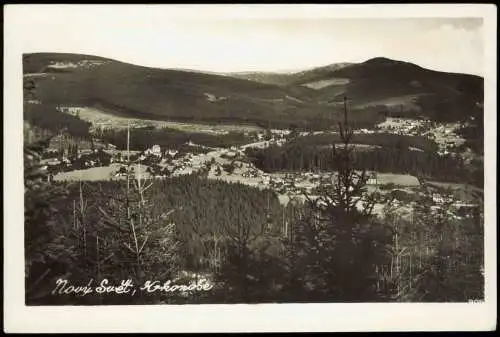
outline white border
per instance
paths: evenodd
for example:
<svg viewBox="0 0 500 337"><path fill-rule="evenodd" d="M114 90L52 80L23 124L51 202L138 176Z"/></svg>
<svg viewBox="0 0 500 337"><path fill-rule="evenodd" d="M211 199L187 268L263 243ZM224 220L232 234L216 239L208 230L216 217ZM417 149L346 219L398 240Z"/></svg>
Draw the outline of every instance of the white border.
<svg viewBox="0 0 500 337"><path fill-rule="evenodd" d="M155 5L5 5L4 38L4 146L5 161L4 170L4 198L5 204L4 229L4 319L6 332L150 332L295 331L431 331L489 330L496 329L496 93L496 7L492 5L452 4L426 5L376 5L169 5L169 16L193 19L219 18L338 17L392 18L415 17L484 17L485 36L485 202L486 302L481 304L384 304L216 305L164 306L62 307L25 307L24 302L24 276L23 239L22 86L21 48L23 36L30 33L23 25L31 15L64 15L65 11L85 11L91 20L93 11L108 11L112 16L124 11L133 11L140 15L140 10L152 10Z"/></svg>

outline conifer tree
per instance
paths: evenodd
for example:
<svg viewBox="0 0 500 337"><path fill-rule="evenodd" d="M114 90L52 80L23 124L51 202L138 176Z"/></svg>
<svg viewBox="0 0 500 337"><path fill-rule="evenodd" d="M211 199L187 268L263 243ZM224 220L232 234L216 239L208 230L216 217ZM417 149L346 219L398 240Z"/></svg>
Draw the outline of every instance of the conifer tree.
<svg viewBox="0 0 500 337"><path fill-rule="evenodd" d="M25 300L28 305L40 304L56 304L60 298L56 298L50 294L57 278L67 272L76 262L78 254L72 247L66 244L66 240L69 234L66 228L56 223L56 215L59 211L54 206L55 201L66 198L68 193L64 188L56 186L46 182L46 173L40 164L41 154L48 145L50 138L33 144L24 144L24 195L25 199L24 206L25 290Z"/></svg>
<svg viewBox="0 0 500 337"><path fill-rule="evenodd" d="M357 171L353 162L351 142L353 131L348 122L347 99L344 97L344 122L339 124L340 135L342 144L339 149L333 145L333 164L336 170L327 178L323 178L318 189L318 197L305 194L310 210L304 221L300 221L295 225L296 231L294 245L303 268L303 273L307 276L303 282L309 288L302 290L310 293L310 297L320 301L369 301L378 299L376 291L376 266L385 259L384 246L389 238L384 227L379 223L372 213L376 198L367 194L366 187L367 175L365 171Z"/></svg>

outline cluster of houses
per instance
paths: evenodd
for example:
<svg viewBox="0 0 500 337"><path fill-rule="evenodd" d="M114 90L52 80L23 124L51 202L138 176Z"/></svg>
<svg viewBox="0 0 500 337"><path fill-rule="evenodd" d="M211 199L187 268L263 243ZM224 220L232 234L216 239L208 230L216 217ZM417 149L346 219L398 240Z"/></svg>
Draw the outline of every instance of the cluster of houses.
<svg viewBox="0 0 500 337"><path fill-rule="evenodd" d="M179 152L178 150L170 149L166 149L163 153L161 147L158 145L154 145L150 148L145 150L140 156L140 160L143 160L149 156L152 156L158 158L174 158Z"/></svg>
<svg viewBox="0 0 500 337"><path fill-rule="evenodd" d="M110 164L112 156L101 149L93 149L79 150L74 153L68 153L64 151L49 149L44 153L44 157L40 162L42 171L46 172L48 182L51 181L53 177L59 173L77 170L81 170L96 167L106 166Z"/></svg>
<svg viewBox="0 0 500 337"><path fill-rule="evenodd" d="M154 145L144 151L135 153L131 159L135 162L143 163L146 171L150 176L159 177L182 175L198 171L211 173L216 176L220 176L224 172L243 178L254 179L261 185L269 187L281 194L295 194L305 191L312 191L320 182L324 175L317 172L290 173L285 175L265 173L241 159L245 157L245 146L239 147L234 146L229 149L213 149L213 153L205 154L182 153L175 149L163 149L158 145ZM97 141L85 143L80 140L76 151L71 151L71 146L67 146L72 139L61 135L53 138L50 148L42 162L47 170L53 172L75 170L108 165L112 163L126 163L127 158L122 151L117 151L113 145ZM402 119L392 119L390 123L406 134L410 134L420 127L430 127L426 121ZM387 178L388 174L379 174L370 171L367 181L367 185L372 186L386 185L389 180L393 181L394 177ZM286 141L286 136L290 134L290 130L271 130L272 140L260 143L277 143ZM443 126L435 128L437 134L453 136L454 132ZM436 191L433 196L433 201L436 205L445 204L444 197ZM414 183L401 182L396 184L408 186L419 185L417 178ZM456 207L463 209L474 205L465 203ZM122 170L116 173L120 175L127 173ZM364 129L360 133L367 133L372 132ZM227 170L227 166L231 166L231 170ZM259 133L259 139L264 137ZM393 127L386 124L388 128ZM190 146L195 146L191 142Z"/></svg>
<svg viewBox="0 0 500 337"><path fill-rule="evenodd" d="M378 124L376 128L379 131L388 132L402 135L423 136L427 137L438 145L438 149L437 153L441 155L446 155L453 152L454 149L462 144L465 140L457 134L457 130L461 127L460 123L454 123L438 124L430 120L421 120L405 118L388 118L385 122Z"/></svg>
<svg viewBox="0 0 500 337"><path fill-rule="evenodd" d="M476 215L480 212L480 206L477 199L481 199L482 191L474 187L460 184L447 188L449 189L444 190L433 183L428 183L429 186L432 192L432 199L434 203L434 208L438 209L448 204L452 211L454 212L454 216L458 218L463 217L467 218Z"/></svg>
<svg viewBox="0 0 500 337"><path fill-rule="evenodd" d="M393 133L401 135L421 135L426 132L427 132L433 128L433 123L431 120L427 120L403 118L394 118L388 117L386 121L377 125L376 128L377 130L382 131Z"/></svg>
<svg viewBox="0 0 500 337"><path fill-rule="evenodd" d="M445 155L451 153L457 147L464 143L466 141L456 133L460 127L460 123L447 123L449 124L444 124L432 129L432 130L423 134L428 136L431 140L435 141L438 146L438 154Z"/></svg>
<svg viewBox="0 0 500 337"><path fill-rule="evenodd" d="M130 158L130 162L134 164L139 163L144 163L145 171L149 176L160 178L168 177L174 170L178 168L171 165L168 167L167 163L171 163L173 158L177 157L179 150L169 149L162 150L159 145L153 145L152 147L138 153L134 153ZM123 151L117 151L111 160L112 163L118 163L125 164L127 163L127 159L126 155L122 155ZM126 175L126 170L124 165L115 173L115 177L123 176ZM181 167L189 161L189 156L193 155L188 154L187 158L181 158Z"/></svg>
<svg viewBox="0 0 500 337"><path fill-rule="evenodd" d="M97 139L93 140L73 137L63 132L51 138L48 146L43 155L42 165L44 163L51 172L60 171L64 171L87 168L98 166L109 165L112 156L108 151L116 149L114 145L105 143L101 140Z"/></svg>
<svg viewBox="0 0 500 337"><path fill-rule="evenodd" d="M283 177L274 177L271 179L269 179L269 185L271 188L279 193L283 194L288 193L295 193L297 192L296 183L296 178L292 175L286 175Z"/></svg>
<svg viewBox="0 0 500 337"><path fill-rule="evenodd" d="M371 130L364 128L363 129L355 130L354 131L355 134L373 134L377 132L375 130Z"/></svg>

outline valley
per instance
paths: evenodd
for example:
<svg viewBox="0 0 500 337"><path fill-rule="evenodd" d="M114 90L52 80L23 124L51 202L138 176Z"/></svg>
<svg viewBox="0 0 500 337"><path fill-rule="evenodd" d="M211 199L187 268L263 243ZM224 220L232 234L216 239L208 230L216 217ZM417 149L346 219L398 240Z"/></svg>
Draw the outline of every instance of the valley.
<svg viewBox="0 0 500 337"><path fill-rule="evenodd" d="M403 300L391 287L415 276L438 258L468 256L467 273L477 278L482 238L481 228L484 181L482 144L482 77L431 71L410 63L378 57L359 63L341 63L285 74L263 72L223 74L144 67L88 55L45 53L24 55L24 133L27 230L33 243L41 225L53 235L45 245L27 245L27 249L63 249L59 256L70 256L57 262L69 265L76 278L109 276L143 278L145 271L159 277L205 278L221 286L206 298L173 297L130 299L139 303L225 303L233 301L288 301L281 288L293 293L297 286L289 279L304 278L300 288L306 299L322 302L329 296L310 290L315 287L334 293L333 297L354 296L337 293L321 277L324 270L336 267L338 256L356 255L355 259L367 263L380 301ZM430 295L416 286L412 300L441 298L439 290ZM122 298L88 298L89 303L121 304ZM457 283L459 287L478 293L476 278L470 284ZM47 213L28 210L39 207L41 199L48 208ZM333 250L344 246L358 250L345 254ZM449 296L462 299L473 295L458 291ZM343 266L342 273L358 272L354 268ZM36 262L38 251L28 251ZM49 296L40 302L58 301ZM450 276L455 265L446 269Z"/></svg>
<svg viewBox="0 0 500 337"><path fill-rule="evenodd" d="M251 137L251 142L236 146L224 147L211 147L189 141L182 145L204 150L200 153L193 153L188 150L182 153L174 148L162 147L156 144L142 151L133 150L132 157L135 177L143 179L162 179L184 175L201 174L210 179L243 184L261 189L271 189L284 206L292 199L304 201L304 192L311 196L321 183L322 179L328 178L332 172L266 172L256 167L247 156L246 149L265 149L271 146L281 147L292 141L299 141L308 137L338 135L335 131L298 132L294 137L290 138L291 130L283 129L267 129L235 125L212 125L191 123L180 123L150 120L132 119L117 116L95 108L81 107L61 107L60 110L90 123L91 133L96 134L98 130L107 128L118 129L151 127L157 129L169 128L185 132L203 133L221 135L231 132L239 132ZM380 135L390 134L404 136L424 136L436 143L437 155L446 155L457 150L464 140L455 133L459 123L437 123L432 121L389 117L373 129L359 129L354 131L355 135ZM125 167L126 151L110 149L114 144L104 145L103 152L109 156L109 166L91 160L84 163L87 168L57 173L57 169L50 179L57 181L81 181L124 180L126 175L119 173ZM410 194L421 185L419 180L410 174L392 173L384 173L373 171L368 183L368 192L373 193L382 190L388 185ZM351 145L356 151L382 149L380 145L355 143ZM375 212L382 213L382 205L376 205ZM408 147L410 151L425 151L419 148ZM60 161L52 161L53 167L58 167ZM74 158L63 158L70 163ZM57 148L49 149L56 153Z"/></svg>

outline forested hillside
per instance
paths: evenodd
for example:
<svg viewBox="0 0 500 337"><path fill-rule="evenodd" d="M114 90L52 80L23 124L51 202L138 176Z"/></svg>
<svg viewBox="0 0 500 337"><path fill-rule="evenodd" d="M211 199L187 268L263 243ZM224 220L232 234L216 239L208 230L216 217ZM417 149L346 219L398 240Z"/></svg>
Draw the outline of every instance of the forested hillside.
<svg viewBox="0 0 500 337"><path fill-rule="evenodd" d="M412 117L426 116L436 120L451 121L462 121L471 116L477 117L482 113L483 79L477 76L436 72L408 63L381 58L369 60L364 63L322 67L290 75L294 81L282 85L261 83L239 78L198 72L148 68L86 55L41 53L24 55L24 78L33 86L39 99L48 104L64 105L97 106L116 114L139 118L178 120L182 121L248 123L256 124L266 127L287 127L295 125L305 128L322 129L334 126L342 118L336 106L341 97L346 95L354 101L352 122L363 126L369 126L381 121L381 116L398 111Z"/></svg>
<svg viewBox="0 0 500 337"><path fill-rule="evenodd" d="M41 53L24 55L24 78L25 288L27 305L84 305L147 304L347 302L464 302L484 299L484 178L482 77L434 72L409 63L379 58L360 63L328 66L279 77L262 73L252 80L199 72L149 68L86 55ZM130 282L137 286L128 296L95 292L85 297L53 289L60 278L79 285L105 280L111 284ZM138 287L154 280L213 285L208 292L157 292ZM412 180L410 188L388 182L379 185L376 172ZM213 129L226 123L262 126L254 129ZM400 114L408 119L385 118ZM216 127L199 126L201 121Z"/></svg>
<svg viewBox="0 0 500 337"><path fill-rule="evenodd" d="M436 203L431 189L423 184L419 193L420 197L409 218L399 213L395 195L366 194L366 171L359 171L353 166L345 130L341 129L341 145L333 155L332 169L339 174L325 180L318 190L319 198L313 199L306 194L306 202L297 201L282 207L274 192L236 184L208 180L201 175L193 175L159 181L130 177L125 181L109 182L49 183L40 176L40 145L25 147L25 223L26 303L30 305L65 304L140 304L314 302L372 302L389 301L460 302L484 298L482 204L479 198L473 214L458 218L452 210L454 196L443 189L444 201ZM105 279L115 284L128 279L138 286L152 280L189 278L190 272L197 279L202 276L214 284L212 291L189 295L140 292L131 296L94 293L88 296L63 296L53 293L54 285L62 276L74 283ZM373 206L376 201L385 205L382 217L374 217Z"/></svg>

